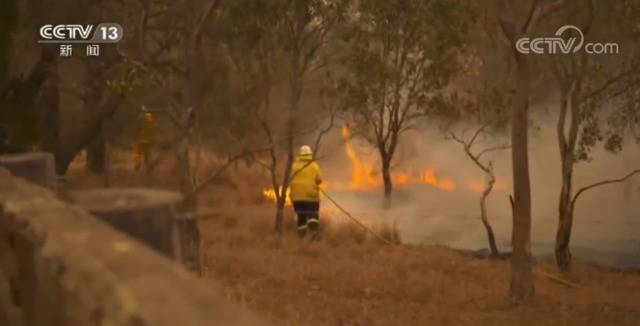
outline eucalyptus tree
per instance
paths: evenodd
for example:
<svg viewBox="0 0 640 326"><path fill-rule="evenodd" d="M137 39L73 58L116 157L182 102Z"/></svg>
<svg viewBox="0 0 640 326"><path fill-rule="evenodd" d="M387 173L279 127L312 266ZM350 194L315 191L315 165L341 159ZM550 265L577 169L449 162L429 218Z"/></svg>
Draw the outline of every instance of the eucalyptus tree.
<svg viewBox="0 0 640 326"><path fill-rule="evenodd" d="M509 44L509 52L515 64L515 80L514 85L515 91L511 103L511 131L513 186L513 212L511 274L510 295L515 298L520 299L533 296L535 292L533 280L533 264L531 252L531 226L532 222L531 203L531 186L530 182L528 141L529 119L530 87L532 75L532 56L518 51L515 45L524 37L531 37L536 30L548 15L558 11L565 1L561 0L552 1L534 0L527 2L511 2L503 0L493 0L492 4L499 25Z"/></svg>
<svg viewBox="0 0 640 326"><path fill-rule="evenodd" d="M586 49L565 55L552 56L549 60L553 76L559 89L557 132L561 169L561 185L558 210L558 224L555 247L556 263L561 270L566 271L571 267L570 241L576 202L585 191L604 185L625 181L639 172L640 164L632 171L628 171L626 175L610 180L597 181L578 189L574 189L574 168L579 163L587 163L593 159L591 152L593 148L602 143L607 150L614 153L622 150L625 136L629 131L638 130L637 105L638 96L637 87L640 83L640 44L637 40L640 35L636 17L640 12L640 4L636 1L621 1L606 4L598 1L584 0L566 4L563 10L562 23L568 22L580 28L582 41L587 45L593 42L616 45L607 47L614 53L586 53Z"/></svg>
<svg viewBox="0 0 640 326"><path fill-rule="evenodd" d="M356 2L346 34L346 39L351 49L345 59L344 67L346 74L344 81L345 97L355 133L365 139L377 149L380 159L385 198L389 201L392 195L391 167L401 136L415 125L443 95L450 79L459 69L459 54L462 49L469 22L473 18L468 9L461 2L441 0L410 0L404 1L362 0Z"/></svg>
<svg viewBox="0 0 640 326"><path fill-rule="evenodd" d="M275 230L281 234L283 227L283 217L287 191L292 175L297 172L291 170L296 146L299 141L310 134L316 133L316 144L334 123L333 114L327 127L320 128L318 122L325 120L317 103L327 103L326 93L318 90L328 89L325 84L328 80L321 77L330 74L337 45L335 34L341 25L350 1L346 0L327 1L321 0L242 0L233 3L226 12L226 28L223 33L230 59L236 87L238 91L236 104L239 110L253 119L253 129L259 132L247 136L259 143L259 151L252 157L267 171L276 196Z"/></svg>

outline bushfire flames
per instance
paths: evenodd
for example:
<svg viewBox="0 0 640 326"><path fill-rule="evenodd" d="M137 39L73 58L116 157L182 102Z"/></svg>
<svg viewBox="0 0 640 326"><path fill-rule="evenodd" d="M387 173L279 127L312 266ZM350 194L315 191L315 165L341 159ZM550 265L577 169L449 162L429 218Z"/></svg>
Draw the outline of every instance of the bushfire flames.
<svg viewBox="0 0 640 326"><path fill-rule="evenodd" d="M345 142L345 152L352 164L351 189L356 190L368 190L377 189L383 186L382 178L380 173L375 172L372 164L364 161L358 157L351 144L352 133L348 127L344 126L342 130L342 135ZM400 187L419 184L424 185L428 185L446 191L452 191L456 189L456 184L452 179L438 177L433 169L427 169L422 171L392 171L391 176L393 184Z"/></svg>
<svg viewBox="0 0 640 326"><path fill-rule="evenodd" d="M349 182L324 182L325 190L334 190L367 191L381 189L384 185L381 173L377 171L372 163L363 160L356 152L351 144L352 134L350 129L345 125L342 130L342 135L345 145L345 153L351 164L351 176ZM421 170L407 170L391 171L392 184L397 187L403 187L421 185L432 187L441 190L451 192L459 188L453 179L438 176L433 168L428 168ZM465 188L475 192L480 192L484 191L486 182L479 180L467 182ZM276 194L273 188L267 188L263 190L264 197L275 203L276 201ZM504 183L500 180L495 183L494 189L501 190L506 188ZM289 189L287 189L286 206L292 205L289 196Z"/></svg>
<svg viewBox="0 0 640 326"><path fill-rule="evenodd" d="M264 196L268 199L274 203L277 203L277 198L275 190L272 188L270 189L264 189L263 192ZM286 192L285 206L290 206L292 205L290 197L290 189L288 188Z"/></svg>

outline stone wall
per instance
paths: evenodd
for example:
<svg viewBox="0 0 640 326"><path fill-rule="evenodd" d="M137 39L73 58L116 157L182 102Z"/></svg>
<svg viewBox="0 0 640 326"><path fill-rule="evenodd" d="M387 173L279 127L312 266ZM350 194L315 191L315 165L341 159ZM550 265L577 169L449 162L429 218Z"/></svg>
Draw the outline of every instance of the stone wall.
<svg viewBox="0 0 640 326"><path fill-rule="evenodd" d="M211 282L204 282L175 263L110 227L79 208L61 202L51 192L12 175L0 167L0 325L44 325L48 326L69 325L115 325L156 326L263 325L254 316L226 300Z"/></svg>
<svg viewBox="0 0 640 326"><path fill-rule="evenodd" d="M55 168L54 156L50 153L42 152L27 152L29 153L24 153L5 155L0 155L0 167L5 168L14 175L22 177L33 183L50 189L54 189L56 185Z"/></svg>

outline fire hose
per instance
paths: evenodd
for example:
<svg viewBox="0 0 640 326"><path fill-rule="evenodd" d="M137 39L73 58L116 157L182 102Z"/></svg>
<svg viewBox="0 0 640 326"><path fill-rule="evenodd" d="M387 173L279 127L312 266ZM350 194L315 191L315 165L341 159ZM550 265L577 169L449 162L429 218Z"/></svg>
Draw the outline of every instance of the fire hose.
<svg viewBox="0 0 640 326"><path fill-rule="evenodd" d="M397 244L381 236L369 227L367 226L358 219L353 216L344 208L338 203L322 189L319 191L331 202L343 213L354 222L361 227L383 242L389 245L393 246L397 246Z"/></svg>
<svg viewBox="0 0 640 326"><path fill-rule="evenodd" d="M322 189L320 189L320 193L323 195L345 215L359 226L383 242L395 248L400 248L405 250L408 252L412 252L417 253L417 251L411 250L409 248L400 246L396 243L384 238L351 214L343 207ZM581 287L577 284L560 278L556 276L543 271L535 270L533 272L540 275L548 278L569 287L574 288L578 288Z"/></svg>

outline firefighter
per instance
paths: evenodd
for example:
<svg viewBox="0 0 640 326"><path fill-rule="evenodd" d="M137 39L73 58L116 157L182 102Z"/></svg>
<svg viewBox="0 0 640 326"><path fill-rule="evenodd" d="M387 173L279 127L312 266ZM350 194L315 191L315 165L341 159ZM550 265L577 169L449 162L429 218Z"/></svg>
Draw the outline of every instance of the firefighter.
<svg viewBox="0 0 640 326"><path fill-rule="evenodd" d="M312 233L315 240L319 234L319 186L322 182L321 174L319 165L313 160L313 153L309 146L305 145L300 148L298 156L292 166L292 172L290 186L290 196L293 206L298 218L297 228L299 236L303 238L309 229Z"/></svg>
<svg viewBox="0 0 640 326"><path fill-rule="evenodd" d="M151 156L151 149L154 141L154 137L156 126L156 121L152 113L147 108L143 106L138 119L139 123L137 137L135 145L135 169L138 170L144 165L145 166L150 162Z"/></svg>

